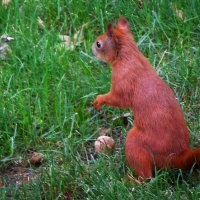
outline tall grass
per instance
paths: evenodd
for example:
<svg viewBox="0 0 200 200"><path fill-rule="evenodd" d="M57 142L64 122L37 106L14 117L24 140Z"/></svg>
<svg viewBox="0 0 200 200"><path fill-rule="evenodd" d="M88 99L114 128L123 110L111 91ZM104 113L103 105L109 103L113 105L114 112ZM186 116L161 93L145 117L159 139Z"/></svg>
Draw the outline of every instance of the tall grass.
<svg viewBox="0 0 200 200"><path fill-rule="evenodd" d="M0 199L62 199L66 198L83 199L200 199L199 172L182 172L178 170L158 171L151 181L142 185L135 184L127 177L135 174L126 164L124 152L124 139L128 128L121 119L116 121L112 118L130 111L103 107L103 113L99 113L93 109L92 102L97 94L107 92L110 85L110 68L105 64L94 59L91 50L91 46L95 38L105 30L106 24L110 21L116 22L119 16L123 15L129 20L131 29L140 49L149 59L159 74L174 90L185 115L185 118L191 133L191 145L196 146L199 142L200 106L199 101L200 91L199 87L200 67L200 1L143 1L142 6L136 1L96 1L83 0L61 1L57 0L47 1L22 1L14 0L6 6L0 6L0 35L5 33L14 38L9 44L11 51L5 58L0 60L0 169L6 173L0 173L0 181L7 182L6 169L7 163L12 160L27 159L27 149L32 149L45 155L45 162L38 168L32 168L34 174L39 169L39 176L21 185L14 183L0 187ZM105 125L112 128L112 135L116 140L116 150L110 155L100 155L96 158L92 144L99 133L99 128ZM71 36L77 33L85 23L84 38L74 50L68 50L60 47L59 35L67 33ZM45 22L43 28L38 22L38 16ZM182 11L182 17L178 15Z"/></svg>

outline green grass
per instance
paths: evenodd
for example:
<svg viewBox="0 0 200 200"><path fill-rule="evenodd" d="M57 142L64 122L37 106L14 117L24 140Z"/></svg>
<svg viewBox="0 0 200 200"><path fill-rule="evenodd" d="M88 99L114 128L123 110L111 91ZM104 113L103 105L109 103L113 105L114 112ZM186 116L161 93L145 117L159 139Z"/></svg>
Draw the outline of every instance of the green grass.
<svg viewBox="0 0 200 200"><path fill-rule="evenodd" d="M178 170L159 171L151 181L142 185L138 185L129 180L128 174L134 174L126 164L124 150L124 141L128 127L124 124L122 119L114 120L112 118L130 111L103 107L103 114L94 110L92 103L97 94L108 92L110 85L110 68L105 64L93 59L91 48L94 39L105 30L106 24L110 21L116 22L119 16L123 15L129 20L131 29L141 50L149 59L157 71L174 90L184 112L186 121L191 133L191 146L199 145L200 127L200 86L200 1L174 1L178 9L183 11L183 20L178 16L170 1L143 1L143 6L139 7L137 1L117 1L99 0L46 1L21 1L13 0L7 7L0 5L0 35L6 33L15 39L9 43L12 52L0 61L0 181L11 183L0 187L0 199L63 199L71 196L72 199L173 199L200 199L200 175L198 171L182 172ZM25 181L19 185L8 180L9 168L9 162L17 168L20 158L26 167L29 149L42 153L45 157L45 162L39 167L32 167L33 174L39 173L38 178L30 178L29 182ZM99 133L99 128L105 125L113 129L111 134L116 141L116 149L109 155L98 155L97 160L94 154L93 144ZM58 35L68 32L72 37L84 24L88 24L84 30L84 38L79 46L70 51L63 48L57 48L60 43ZM38 15L44 22L44 28L38 25Z"/></svg>

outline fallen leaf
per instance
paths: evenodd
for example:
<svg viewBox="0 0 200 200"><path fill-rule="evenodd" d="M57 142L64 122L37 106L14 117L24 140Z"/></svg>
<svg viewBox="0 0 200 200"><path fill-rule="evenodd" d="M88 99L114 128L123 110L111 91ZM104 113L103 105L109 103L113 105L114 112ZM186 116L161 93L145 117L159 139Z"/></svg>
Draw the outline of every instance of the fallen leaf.
<svg viewBox="0 0 200 200"><path fill-rule="evenodd" d="M74 50L76 46L79 46L83 40L84 38L83 34L84 28L85 28L87 24L83 24L85 25L82 25L81 29L79 30L72 36L65 34L67 35L60 35L58 36L61 41L61 43L57 45L56 44L56 49L59 50L63 48L64 47L68 50Z"/></svg>
<svg viewBox="0 0 200 200"><path fill-rule="evenodd" d="M14 40L14 38L9 36L10 35L4 34L1 36L1 41L4 42L8 42Z"/></svg>
<svg viewBox="0 0 200 200"><path fill-rule="evenodd" d="M63 42L70 43L70 36L66 34L67 35L59 35L59 39Z"/></svg>
<svg viewBox="0 0 200 200"><path fill-rule="evenodd" d="M177 8L176 4L174 3L171 4L173 9L174 9L176 13L179 18L183 19L183 11Z"/></svg>
<svg viewBox="0 0 200 200"><path fill-rule="evenodd" d="M87 24L83 24L80 30L79 30L75 33L73 38L73 42L75 45L79 45L83 40L84 39L83 32L84 28L88 25Z"/></svg>
<svg viewBox="0 0 200 200"><path fill-rule="evenodd" d="M42 27L44 27L44 22L38 15L38 24Z"/></svg>
<svg viewBox="0 0 200 200"><path fill-rule="evenodd" d="M59 39L60 39L62 43L60 44L64 44L67 49L68 46L69 48L71 44L71 40L69 35L59 35Z"/></svg>
<svg viewBox="0 0 200 200"><path fill-rule="evenodd" d="M143 3L142 0L138 0L138 5L141 9Z"/></svg>
<svg viewBox="0 0 200 200"><path fill-rule="evenodd" d="M74 45L72 41L71 43L71 39L69 35L60 35L58 36L61 42L60 43L56 45L56 49L59 50L60 50L64 48L68 50L73 50L74 49Z"/></svg>
<svg viewBox="0 0 200 200"><path fill-rule="evenodd" d="M2 5L8 5L11 1L12 0L2 0Z"/></svg>

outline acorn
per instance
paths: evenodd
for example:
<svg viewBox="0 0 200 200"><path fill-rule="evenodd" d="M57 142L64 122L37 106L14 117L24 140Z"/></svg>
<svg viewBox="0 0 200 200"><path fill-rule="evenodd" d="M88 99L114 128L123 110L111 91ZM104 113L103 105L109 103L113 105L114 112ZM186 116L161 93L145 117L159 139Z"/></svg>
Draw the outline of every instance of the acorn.
<svg viewBox="0 0 200 200"><path fill-rule="evenodd" d="M44 158L43 154L35 152L34 152L30 159L29 160L30 164L37 166L42 164L44 160Z"/></svg>

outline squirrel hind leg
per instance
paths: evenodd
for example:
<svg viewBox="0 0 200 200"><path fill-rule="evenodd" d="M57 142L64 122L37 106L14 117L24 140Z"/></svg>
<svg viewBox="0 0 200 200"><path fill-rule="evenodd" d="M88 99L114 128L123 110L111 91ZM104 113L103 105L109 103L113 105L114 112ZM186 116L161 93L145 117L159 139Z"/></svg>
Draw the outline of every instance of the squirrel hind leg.
<svg viewBox="0 0 200 200"><path fill-rule="evenodd" d="M152 178L153 165L153 161L150 154L146 149L141 146L141 147L133 145L129 146L126 145L126 155L128 163L132 169L134 169L139 181L142 182L151 178Z"/></svg>

